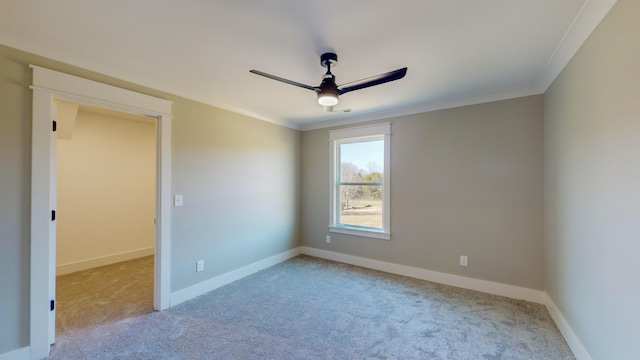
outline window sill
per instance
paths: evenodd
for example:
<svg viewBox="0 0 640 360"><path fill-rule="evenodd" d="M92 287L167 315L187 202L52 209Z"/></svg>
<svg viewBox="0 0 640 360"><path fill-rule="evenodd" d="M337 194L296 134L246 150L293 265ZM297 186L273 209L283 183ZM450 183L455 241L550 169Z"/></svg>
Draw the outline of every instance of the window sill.
<svg viewBox="0 0 640 360"><path fill-rule="evenodd" d="M329 225L328 227L330 232L356 236L372 238L380 239L385 240L390 240L390 234L382 231L368 230L358 228L344 227L338 227Z"/></svg>

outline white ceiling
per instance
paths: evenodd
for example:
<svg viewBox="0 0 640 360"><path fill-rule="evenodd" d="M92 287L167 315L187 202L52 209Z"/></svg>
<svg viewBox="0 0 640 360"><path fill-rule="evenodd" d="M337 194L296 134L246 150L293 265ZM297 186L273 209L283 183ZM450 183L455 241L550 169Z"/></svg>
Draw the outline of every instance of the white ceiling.
<svg viewBox="0 0 640 360"><path fill-rule="evenodd" d="M534 94L543 93L617 0L298 0L254 0L234 1L212 0L55 0L0 0L0 43L98 72L223 108L303 130ZM312 91L281 83L249 73L252 68L313 86L319 85L325 69L320 66L319 55L327 51L336 51L340 62L333 70L338 85L407 66L409 71L404 79L342 95L336 109L352 109L346 113L324 113Z"/></svg>

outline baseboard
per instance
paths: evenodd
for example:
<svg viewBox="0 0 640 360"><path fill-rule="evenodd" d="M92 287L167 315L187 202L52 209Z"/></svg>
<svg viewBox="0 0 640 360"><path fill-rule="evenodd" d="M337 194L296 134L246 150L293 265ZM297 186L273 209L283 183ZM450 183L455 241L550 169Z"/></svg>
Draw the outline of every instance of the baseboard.
<svg viewBox="0 0 640 360"><path fill-rule="evenodd" d="M505 284L455 275L402 265L361 257L308 247L298 247L270 257L189 287L171 294L169 307L174 306L223 286L289 259L302 254L363 267L376 270L415 278L487 293L544 304L567 342L577 360L593 360L586 349L569 324L548 294L542 291ZM60 276L60 267L66 267L67 273L153 254L153 248L149 248L75 263L62 265L57 268ZM30 352L29 346L0 355L0 360L29 360ZM80 269L85 263L99 264ZM118 259L109 263L110 259Z"/></svg>
<svg viewBox="0 0 640 360"><path fill-rule="evenodd" d="M207 280L171 294L169 306L171 307L196 297L204 294L235 281L282 262L301 254L300 248L298 247L270 257L265 259L243 267Z"/></svg>
<svg viewBox="0 0 640 360"><path fill-rule="evenodd" d="M170 295L170 306L174 306L262 270L302 254L363 267L376 270L420 279L472 290L528 301L545 305L567 342L577 360L593 360L585 348L555 304L546 292L510 285L444 273L371 259L324 250L307 247L299 247L276 255L178 291ZM0 360L8 360L13 358L0 356Z"/></svg>
<svg viewBox="0 0 640 360"><path fill-rule="evenodd" d="M26 347L21 348L2 354L0 354L0 360L28 360L30 357L30 347L28 346Z"/></svg>
<svg viewBox="0 0 640 360"><path fill-rule="evenodd" d="M147 256L154 255L154 247L149 247L115 254L93 258L76 262L58 265L56 268L56 275L63 275L75 272L125 261Z"/></svg>
<svg viewBox="0 0 640 360"><path fill-rule="evenodd" d="M573 353L577 360L592 360L592 358L582 343L558 308L549 295L545 292L545 305Z"/></svg>
<svg viewBox="0 0 640 360"><path fill-rule="evenodd" d="M544 293L543 291L472 278L439 272L366 258L313 248L307 247L301 247L301 253L307 255L363 267L381 271L396 274L453 286L478 291L532 302L542 304L544 303Z"/></svg>

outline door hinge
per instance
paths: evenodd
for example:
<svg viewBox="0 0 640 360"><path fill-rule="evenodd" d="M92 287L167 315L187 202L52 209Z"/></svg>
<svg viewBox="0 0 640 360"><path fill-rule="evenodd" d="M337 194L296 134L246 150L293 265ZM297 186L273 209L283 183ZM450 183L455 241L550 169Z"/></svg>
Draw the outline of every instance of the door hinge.
<svg viewBox="0 0 640 360"><path fill-rule="evenodd" d="M56 219L56 212L57 211L53 210L51 212L51 221L55 221Z"/></svg>
<svg viewBox="0 0 640 360"><path fill-rule="evenodd" d="M55 308L55 300L50 300L50 311L53 311Z"/></svg>
<svg viewBox="0 0 640 360"><path fill-rule="evenodd" d="M55 131L53 132L57 131L57 123L54 119L52 122L52 131Z"/></svg>

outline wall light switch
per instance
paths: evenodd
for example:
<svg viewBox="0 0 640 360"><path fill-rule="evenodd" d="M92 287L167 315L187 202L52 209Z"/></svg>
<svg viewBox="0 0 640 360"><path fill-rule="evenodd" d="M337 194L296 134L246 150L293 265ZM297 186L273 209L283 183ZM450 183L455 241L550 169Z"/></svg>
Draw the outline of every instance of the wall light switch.
<svg viewBox="0 0 640 360"><path fill-rule="evenodd" d="M326 235L326 243L331 243L331 237L330 235Z"/></svg>
<svg viewBox="0 0 640 360"><path fill-rule="evenodd" d="M174 195L174 207L183 206L183 195Z"/></svg>
<svg viewBox="0 0 640 360"><path fill-rule="evenodd" d="M204 270L204 260L198 260L196 264L196 272L200 272Z"/></svg>

